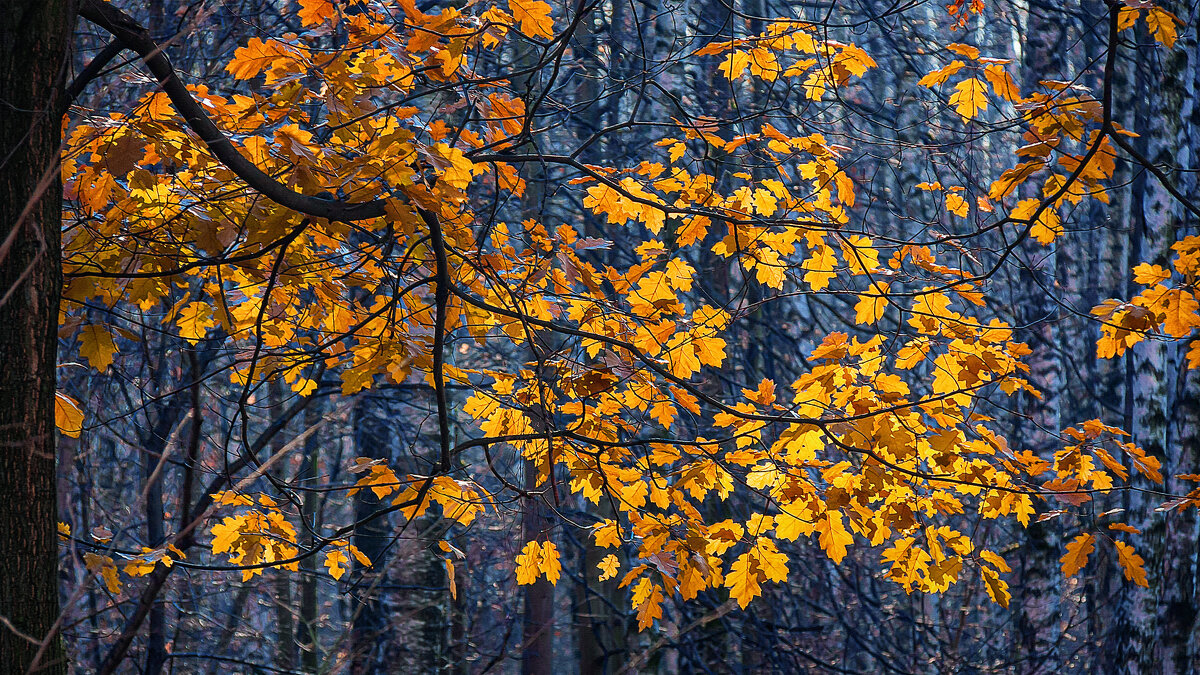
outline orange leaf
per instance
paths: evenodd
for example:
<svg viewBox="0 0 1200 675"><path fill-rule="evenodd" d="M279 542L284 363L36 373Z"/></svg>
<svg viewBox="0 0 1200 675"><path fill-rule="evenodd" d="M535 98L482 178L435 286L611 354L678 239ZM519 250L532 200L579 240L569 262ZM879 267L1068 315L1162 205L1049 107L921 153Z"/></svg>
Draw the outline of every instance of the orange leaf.
<svg viewBox="0 0 1200 675"><path fill-rule="evenodd" d="M88 325L80 330L80 341L79 354L88 360L89 364L101 372L106 371L113 361L113 356L118 350L111 335L104 327L96 325Z"/></svg>
<svg viewBox="0 0 1200 675"><path fill-rule="evenodd" d="M1008 584L998 577L997 572L987 567L982 567L980 572L985 583L985 587L991 599L1002 607L1007 608L1011 599L1011 594L1008 589Z"/></svg>
<svg viewBox="0 0 1200 675"><path fill-rule="evenodd" d="M61 433L77 439L81 433L84 414L75 400L65 394L55 391L55 424Z"/></svg>
<svg viewBox="0 0 1200 675"><path fill-rule="evenodd" d="M1118 562L1123 569L1125 578L1143 587L1149 587L1143 558L1137 554L1132 546L1120 541L1115 541L1118 554Z"/></svg>
<svg viewBox="0 0 1200 675"><path fill-rule="evenodd" d="M1071 577L1087 565L1089 555L1094 551L1094 538L1092 534L1085 533L1078 536L1066 545L1067 553L1060 558L1064 575Z"/></svg>
<svg viewBox="0 0 1200 675"><path fill-rule="evenodd" d="M541 0L509 0L509 6L515 21L519 22L519 31L528 36L549 39L553 38L553 21L550 16L551 6Z"/></svg>
<svg viewBox="0 0 1200 675"><path fill-rule="evenodd" d="M977 78L969 78L962 81L955 87L956 91L950 98L950 105L954 107L959 114L966 119L974 119L979 113L987 108L986 84Z"/></svg>

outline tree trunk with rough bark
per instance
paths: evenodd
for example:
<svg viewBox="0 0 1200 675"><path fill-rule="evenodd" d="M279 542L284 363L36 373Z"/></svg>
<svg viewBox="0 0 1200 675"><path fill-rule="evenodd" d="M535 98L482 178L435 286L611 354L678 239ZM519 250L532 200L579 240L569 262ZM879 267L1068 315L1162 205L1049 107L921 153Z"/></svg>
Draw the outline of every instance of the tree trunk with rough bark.
<svg viewBox="0 0 1200 675"><path fill-rule="evenodd" d="M66 102L62 92L66 57L74 20L74 3L69 0L13 0L0 13L0 365L0 532L0 615L8 625L0 626L0 673L24 673L37 658L41 672L65 672L61 642L54 636L44 648L33 641L44 641L59 615L58 599L55 476L55 358L60 290L59 244L61 224L61 187L58 168L61 122Z"/></svg>

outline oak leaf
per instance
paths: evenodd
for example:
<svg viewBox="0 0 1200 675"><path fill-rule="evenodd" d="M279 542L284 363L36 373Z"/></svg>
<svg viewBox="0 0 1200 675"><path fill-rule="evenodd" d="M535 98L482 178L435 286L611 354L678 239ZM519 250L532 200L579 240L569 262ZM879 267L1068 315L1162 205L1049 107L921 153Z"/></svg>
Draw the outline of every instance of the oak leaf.
<svg viewBox="0 0 1200 675"><path fill-rule="evenodd" d="M1118 554L1118 562L1123 570L1125 578L1142 587L1148 587L1148 581L1143 558L1137 554L1132 546L1122 541L1115 541Z"/></svg>
<svg viewBox="0 0 1200 675"><path fill-rule="evenodd" d="M101 372L106 371L113 361L113 355L119 351L110 332L102 326L96 325L87 325L80 330L80 341L79 354L88 360L89 364Z"/></svg>
<svg viewBox="0 0 1200 675"><path fill-rule="evenodd" d="M1073 576L1087 565L1089 556L1094 550L1094 536L1088 533L1082 533L1066 545L1067 552L1060 558L1063 574L1067 576Z"/></svg>
<svg viewBox="0 0 1200 675"><path fill-rule="evenodd" d="M955 93L951 95L949 102L963 118L970 120L976 118L979 112L985 110L988 106L985 83L977 78L969 78L960 82L955 88Z"/></svg>
<svg viewBox="0 0 1200 675"><path fill-rule="evenodd" d="M553 39L553 21L550 15L552 9L549 4L540 0L509 0L509 7L515 21L519 23L519 31L529 37L538 37L546 39Z"/></svg>
<svg viewBox="0 0 1200 675"><path fill-rule="evenodd" d="M1008 584L998 576L997 572L988 567L981 567L981 574L982 578L985 583L985 587L990 598L995 602L1004 608L1008 608L1011 598L1011 594L1008 588Z"/></svg>
<svg viewBox="0 0 1200 675"><path fill-rule="evenodd" d="M55 424L59 431L69 437L78 438L81 434L84 415L78 403L71 397L61 392L55 391Z"/></svg>

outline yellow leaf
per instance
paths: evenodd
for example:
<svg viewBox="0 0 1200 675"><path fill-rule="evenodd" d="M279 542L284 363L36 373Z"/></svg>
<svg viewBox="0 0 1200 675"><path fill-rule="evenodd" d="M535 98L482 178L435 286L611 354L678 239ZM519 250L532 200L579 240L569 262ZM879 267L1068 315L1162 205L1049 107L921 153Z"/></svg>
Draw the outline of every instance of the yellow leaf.
<svg viewBox="0 0 1200 675"><path fill-rule="evenodd" d="M835 64L842 67L852 75L860 78L868 70L877 66L877 64L866 51L853 44L847 44L842 46L835 60Z"/></svg>
<svg viewBox="0 0 1200 675"><path fill-rule="evenodd" d="M337 11L333 4L332 0L299 0L300 8L297 12L303 26L314 26L319 25L329 20L337 19Z"/></svg>
<svg viewBox="0 0 1200 675"><path fill-rule="evenodd" d="M1157 458L1151 455L1147 455L1143 449L1133 443L1122 443L1121 447L1130 458L1133 463L1136 470L1154 482L1160 484L1164 481L1160 471L1161 467L1161 461Z"/></svg>
<svg viewBox="0 0 1200 675"><path fill-rule="evenodd" d="M1021 99L1020 89L1012 77L1003 66L996 64L990 64L984 67L984 76L991 85L997 95L1011 102L1015 102Z"/></svg>
<svg viewBox="0 0 1200 675"><path fill-rule="evenodd" d="M212 318L212 311L210 306L201 302L192 302L180 309L176 322L180 330L180 336L193 344L197 343L206 336L209 329L217 325L216 320Z"/></svg>
<svg viewBox="0 0 1200 675"><path fill-rule="evenodd" d="M1184 337L1191 334L1193 327L1200 325L1200 316L1196 316L1200 309L1200 303L1192 293L1179 289L1171 289L1162 295L1156 304L1166 316L1163 322L1163 328L1166 333L1174 337Z"/></svg>
<svg viewBox="0 0 1200 675"><path fill-rule="evenodd" d="M836 511L828 511L817 521L815 530L819 533L819 543L829 557L836 563L840 563L847 553L847 547L853 543L853 536L844 526L842 514Z"/></svg>
<svg viewBox="0 0 1200 675"><path fill-rule="evenodd" d="M351 544L351 545L346 546L354 558L356 560L364 567L371 567L372 564L369 558L357 547Z"/></svg>
<svg viewBox="0 0 1200 675"><path fill-rule="evenodd" d="M820 291L825 289L836 275L837 262L832 249L826 245L820 243L802 263L801 267L806 270L803 278L810 286L813 291Z"/></svg>
<svg viewBox="0 0 1200 675"><path fill-rule="evenodd" d="M953 52L973 60L980 58L980 50L976 47L960 43L951 43L946 45L946 49Z"/></svg>
<svg viewBox="0 0 1200 675"><path fill-rule="evenodd" d="M1014 207L1009 216L1015 221L1024 221L1029 223L1030 235L1041 244L1050 244L1062 231L1061 222L1056 211L1052 207L1047 207L1041 211L1036 220L1030 222L1030 220L1037 211L1041 204L1040 200L1030 198L1022 200Z"/></svg>
<svg viewBox="0 0 1200 675"><path fill-rule="evenodd" d="M450 592L452 599L457 600L457 591L454 566L449 558L444 559L444 563L447 573L448 583Z"/></svg>
<svg viewBox="0 0 1200 675"><path fill-rule="evenodd" d="M988 567L981 567L981 574L987 591L989 596L993 601L1005 608L1007 608L1011 599L1011 594L1008 589L1008 584L998 577L997 572Z"/></svg>
<svg viewBox="0 0 1200 675"><path fill-rule="evenodd" d="M650 584L650 591L642 601L636 604L638 624L639 630L644 630L653 625L654 620L662 617L662 606L663 596L660 587L655 584Z"/></svg>
<svg viewBox="0 0 1200 675"><path fill-rule="evenodd" d="M948 65L927 74L918 81L919 85L931 88L945 83L948 78L956 73L966 65L963 61L955 60Z"/></svg>
<svg viewBox="0 0 1200 675"><path fill-rule="evenodd" d="M541 557L541 547L537 541L529 541L516 558L516 576L519 585L532 585L540 575Z"/></svg>
<svg viewBox="0 0 1200 675"><path fill-rule="evenodd" d="M886 309L888 302L886 295L890 286L885 282L874 282L875 292L860 294L858 302L855 306L856 324L862 324L873 325L882 317Z"/></svg>
<svg viewBox="0 0 1200 675"><path fill-rule="evenodd" d="M727 79L732 80L736 79L742 75L744 71L751 63L751 56L749 52L740 50L736 50L729 53L719 66L719 70L724 74Z"/></svg>
<svg viewBox="0 0 1200 675"><path fill-rule="evenodd" d="M969 215L969 204L964 197L956 192L947 192L945 199L946 210L960 217L965 218Z"/></svg>
<svg viewBox="0 0 1200 675"><path fill-rule="evenodd" d="M343 551L337 550L332 550L326 554L325 565L328 569L331 576L336 580L340 580L345 573L349 563L349 558Z"/></svg>
<svg viewBox="0 0 1200 675"><path fill-rule="evenodd" d="M452 147L445 143L438 143L433 147L437 157L432 158L439 171L440 180L458 189L464 189L470 184L475 171L473 162L465 156L464 152L456 147Z"/></svg>
<svg viewBox="0 0 1200 675"><path fill-rule="evenodd" d="M620 563L615 554L608 554L597 566L601 573L598 579L601 583L615 577L619 569Z"/></svg>
<svg viewBox="0 0 1200 675"><path fill-rule="evenodd" d="M876 271L879 267L879 251L874 248L872 240L868 237L859 235L852 235L839 241L839 242L846 265L850 272L855 275L863 275Z"/></svg>
<svg viewBox="0 0 1200 675"><path fill-rule="evenodd" d="M153 571L157 564L157 560L152 556L143 555L135 558L126 563L123 569L128 576L135 577L140 577L148 575ZM144 553L152 550L144 547Z"/></svg>
<svg viewBox="0 0 1200 675"><path fill-rule="evenodd" d="M1078 536L1066 545L1067 552L1060 559L1064 576L1072 576L1082 569L1087 564L1089 555L1094 551L1094 537L1087 532Z"/></svg>
<svg viewBox="0 0 1200 675"><path fill-rule="evenodd" d="M553 542L547 541L542 546L542 553L541 557L540 568L552 585L556 584L561 575L561 566L559 554L555 545Z"/></svg>
<svg viewBox="0 0 1200 675"><path fill-rule="evenodd" d="M730 589L730 596L737 601L740 607L745 608L753 598L761 594L761 588L758 577L758 572L750 553L741 555L731 566L729 572L725 578L725 586Z"/></svg>
<svg viewBox="0 0 1200 675"><path fill-rule="evenodd" d="M754 191L754 205L755 211L761 215L769 217L775 213L778 209L778 200L775 194L768 190L760 188Z"/></svg>
<svg viewBox="0 0 1200 675"><path fill-rule="evenodd" d="M509 7L515 21L519 22L519 31L529 37L539 37L550 40L553 36L553 21L550 17L551 7L548 3L538 0L509 0Z"/></svg>
<svg viewBox="0 0 1200 675"><path fill-rule="evenodd" d="M1167 280L1171 277L1171 272L1158 265L1152 265L1148 263L1143 263L1136 266L1132 269L1134 282L1146 286L1155 286Z"/></svg>
<svg viewBox="0 0 1200 675"><path fill-rule="evenodd" d="M767 81L774 81L779 76L780 68L777 58L773 52L763 48L756 47L750 51L751 59L750 68L751 74Z"/></svg>
<svg viewBox="0 0 1200 675"><path fill-rule="evenodd" d="M979 112L987 108L986 84L977 78L969 78L960 82L955 88L955 93L950 96L950 105L954 107L960 115L966 119L974 119Z"/></svg>
<svg viewBox="0 0 1200 675"><path fill-rule="evenodd" d="M1177 18L1170 12L1158 7L1150 7L1147 12L1146 21L1151 33L1155 39L1169 49L1173 47L1177 39L1176 24Z"/></svg>
<svg viewBox="0 0 1200 675"><path fill-rule="evenodd" d="M620 542L620 534L618 524L612 520L605 520L595 526L593 534L596 546L606 548L619 546Z"/></svg>
<svg viewBox="0 0 1200 675"><path fill-rule="evenodd" d="M1061 221L1056 210L1048 207L1042 213L1030 229L1030 234L1035 240L1044 245L1052 243L1056 237L1062 233Z"/></svg>
<svg viewBox="0 0 1200 675"><path fill-rule="evenodd" d="M1006 573L1011 572L1011 568L1004 559L1004 558L994 552L987 550L981 550L979 553L980 558L993 566L1001 572Z"/></svg>
<svg viewBox="0 0 1200 675"><path fill-rule="evenodd" d="M291 47L274 40L263 40L256 37L249 40L246 45L235 50L233 58L225 69L237 79L244 80L251 79L266 70L268 72L265 82L269 85L274 83L286 75L300 70L299 54Z"/></svg>
<svg viewBox="0 0 1200 675"><path fill-rule="evenodd" d="M112 336L104 327L97 325L87 325L80 330L80 343L79 352L80 356L86 358L90 364L100 372L106 371L113 361L112 355L117 353L118 349L114 343Z"/></svg>
<svg viewBox="0 0 1200 675"><path fill-rule="evenodd" d="M1137 554L1132 546L1120 541L1114 542L1118 552L1118 562L1123 569L1125 578L1143 587L1148 587L1148 583L1146 571L1144 567L1144 560L1141 556Z"/></svg>
<svg viewBox="0 0 1200 675"><path fill-rule="evenodd" d="M1135 25L1137 19L1140 15L1140 10L1126 6L1120 6L1118 16L1118 29L1121 31L1127 30Z"/></svg>
<svg viewBox="0 0 1200 675"><path fill-rule="evenodd" d="M764 537L758 537L755 547L753 551L757 560L758 566L767 580L777 582L783 582L787 580L788 572L787 563L789 559L787 555L779 551L771 539Z"/></svg>
<svg viewBox="0 0 1200 675"><path fill-rule="evenodd" d="M1200 368L1200 340L1195 340L1190 343L1189 349L1186 355L1189 369L1193 369Z"/></svg>
<svg viewBox="0 0 1200 675"><path fill-rule="evenodd" d="M360 489L370 488L377 498L382 499L400 488L400 480L392 470L386 466L374 464L369 465L367 475L356 481L355 487L348 492L348 496L354 496ZM366 458L360 458L355 459L359 466L365 465L372 461Z"/></svg>
<svg viewBox="0 0 1200 675"><path fill-rule="evenodd" d="M91 553L84 553L84 559L86 568L94 573L99 573L102 577L109 591L114 594L120 593L121 587L117 568L112 558Z"/></svg>
<svg viewBox="0 0 1200 675"><path fill-rule="evenodd" d="M55 391L55 423L60 432L73 438L77 438L81 435L84 414L75 400L63 393Z"/></svg>
<svg viewBox="0 0 1200 675"><path fill-rule="evenodd" d="M833 85L827 69L822 69L811 72L804 82L804 86L806 95L810 100L820 100L831 85Z"/></svg>

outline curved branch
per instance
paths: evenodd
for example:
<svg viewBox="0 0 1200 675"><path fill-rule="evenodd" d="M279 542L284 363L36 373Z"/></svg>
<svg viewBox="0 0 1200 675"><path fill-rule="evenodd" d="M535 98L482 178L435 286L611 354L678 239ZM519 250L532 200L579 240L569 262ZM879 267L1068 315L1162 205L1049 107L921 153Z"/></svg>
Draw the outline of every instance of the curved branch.
<svg viewBox="0 0 1200 675"><path fill-rule="evenodd" d="M101 0L82 0L79 12L81 16L111 33L123 46L132 50L140 56L188 125L219 161L232 171L252 188L278 204L309 216L344 222L376 218L385 215L385 201L378 199L357 204L308 196L295 192L260 169L237 150L229 139L215 124L179 78L170 62L146 29L125 13Z"/></svg>
<svg viewBox="0 0 1200 675"><path fill-rule="evenodd" d="M89 83L98 77L106 66L125 48L123 43L117 38L106 45L100 53L92 59L69 85L66 94L68 101L74 101L86 88Z"/></svg>

